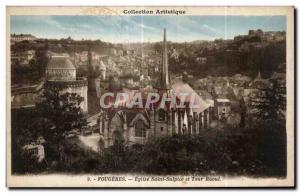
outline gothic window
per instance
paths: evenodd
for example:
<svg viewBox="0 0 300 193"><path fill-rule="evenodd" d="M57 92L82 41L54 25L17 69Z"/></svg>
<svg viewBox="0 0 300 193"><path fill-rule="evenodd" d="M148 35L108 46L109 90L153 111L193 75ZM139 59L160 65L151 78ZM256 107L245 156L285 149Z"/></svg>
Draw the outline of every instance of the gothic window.
<svg viewBox="0 0 300 193"><path fill-rule="evenodd" d="M144 124L142 120L138 120L136 123L135 128L135 136L138 137L146 137L146 129Z"/></svg>
<svg viewBox="0 0 300 193"><path fill-rule="evenodd" d="M161 121L165 121L165 111L162 109L161 108L158 112L158 120Z"/></svg>

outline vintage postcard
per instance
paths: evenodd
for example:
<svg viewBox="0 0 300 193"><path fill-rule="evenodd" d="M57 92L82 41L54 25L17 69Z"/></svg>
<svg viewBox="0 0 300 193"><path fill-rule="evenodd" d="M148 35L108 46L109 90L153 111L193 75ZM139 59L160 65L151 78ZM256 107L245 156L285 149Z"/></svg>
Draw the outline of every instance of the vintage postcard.
<svg viewBox="0 0 300 193"><path fill-rule="evenodd" d="M156 7L152 6L134 7L42 7L8 6L7 10L7 131L7 187L97 187L106 188L137 187L141 188L152 187L186 188L193 187L294 187L294 141L294 7Z"/></svg>

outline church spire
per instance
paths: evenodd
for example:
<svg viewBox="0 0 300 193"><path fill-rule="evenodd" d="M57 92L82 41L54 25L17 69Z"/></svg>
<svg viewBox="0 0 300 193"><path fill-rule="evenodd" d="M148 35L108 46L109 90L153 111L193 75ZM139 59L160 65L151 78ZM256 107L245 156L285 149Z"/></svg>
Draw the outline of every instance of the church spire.
<svg viewBox="0 0 300 193"><path fill-rule="evenodd" d="M169 89L170 85L169 81L168 64L168 60L167 45L166 34L166 30L164 27L164 32L163 49L162 62L161 79L161 88L164 89Z"/></svg>

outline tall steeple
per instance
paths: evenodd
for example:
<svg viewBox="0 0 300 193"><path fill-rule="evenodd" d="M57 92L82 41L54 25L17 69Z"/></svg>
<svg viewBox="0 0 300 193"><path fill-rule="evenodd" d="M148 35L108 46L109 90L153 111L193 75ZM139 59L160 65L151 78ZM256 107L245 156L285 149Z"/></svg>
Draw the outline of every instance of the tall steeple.
<svg viewBox="0 0 300 193"><path fill-rule="evenodd" d="M162 85L160 85L162 89L169 89L170 87L170 83L168 69L168 58L167 45L166 34L166 30L164 27L164 37L163 44L162 63L161 76L161 80L160 84Z"/></svg>

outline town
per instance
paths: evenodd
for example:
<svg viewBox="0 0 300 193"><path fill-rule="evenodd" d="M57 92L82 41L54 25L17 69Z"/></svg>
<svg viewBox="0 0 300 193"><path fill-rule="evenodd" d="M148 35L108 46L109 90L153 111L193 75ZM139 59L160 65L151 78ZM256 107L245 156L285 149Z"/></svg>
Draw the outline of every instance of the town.
<svg viewBox="0 0 300 193"><path fill-rule="evenodd" d="M199 40L181 43L168 41L166 28L162 34L162 42L151 42L115 44L96 40L75 40L70 37L63 39L45 39L36 37L30 34L11 34L11 100L12 132L16 134L12 140L21 149L13 154L16 158L26 155L36 161L41 168L59 168L57 159L46 159L54 150L47 147L51 140L72 141L67 148L58 147L58 160L70 163L76 158L63 158L60 152L68 151L68 147L74 148L74 144L83 147L93 153L105 157L108 151L121 144L127 148L150 144L157 140L181 136L185 140L196 137L203 137L214 131L225 134L228 127L238 130L251 127L254 122L261 120L285 120L286 112L286 76L285 47L286 35L284 31L263 31L259 29L249 30L248 35L237 35L233 39ZM109 100L103 102L111 104L110 108L102 108L101 97L109 94L123 93L126 97L115 101ZM174 97L176 105L160 105L161 100L149 97L149 93L165 96ZM141 107L133 105L129 109L126 104L136 100L137 92L142 103L151 98L153 103ZM235 155L231 156L223 152L221 158L230 161L231 167L241 167L242 163L233 159ZM181 92L194 97L186 97L183 101L187 108L179 108ZM195 173L207 164L198 153L201 159L194 168ZM188 150L180 150L179 155L184 157ZM199 106L190 108L190 102L194 102ZM241 138L238 131L231 138ZM59 120L63 118L69 118L74 121ZM15 171L28 172L23 168ZM250 167L258 167L256 162ZM58 113L55 104L62 112ZM55 120L49 123L46 119ZM72 108L76 116L71 114ZM42 114L39 109L45 109ZM60 90L56 96L56 89ZM210 172L215 171L209 167ZM118 160L118 155L113 161ZM93 168L93 163L88 165ZM55 139L52 135L58 135Z"/></svg>

